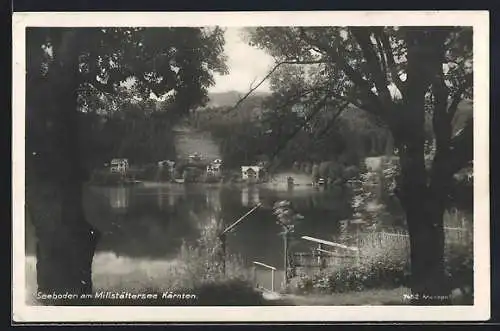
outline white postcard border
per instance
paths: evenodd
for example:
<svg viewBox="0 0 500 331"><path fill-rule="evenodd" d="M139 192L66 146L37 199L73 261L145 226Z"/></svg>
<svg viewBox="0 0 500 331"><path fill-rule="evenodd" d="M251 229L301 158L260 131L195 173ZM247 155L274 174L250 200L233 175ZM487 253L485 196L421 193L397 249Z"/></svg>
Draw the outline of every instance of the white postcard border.
<svg viewBox="0 0 500 331"><path fill-rule="evenodd" d="M13 197L13 319L18 322L209 322L241 322L346 321L453 321L486 320L490 318L490 244L489 225L490 221L489 186L489 78L489 13L484 11L372 11L310 12L115 12L75 12L13 13L13 140L12 145L13 185L12 189ZM30 306L26 304L25 281L24 197L25 185L24 169L25 137L25 28L29 26L69 26L73 27L96 26L208 26L213 25L232 27L242 26L283 26L292 25L315 26L364 26L369 25L402 26L414 25L437 26L473 26L474 30L474 245L474 306L425 307L415 306L298 306L286 307L276 306L254 307L64 307Z"/></svg>

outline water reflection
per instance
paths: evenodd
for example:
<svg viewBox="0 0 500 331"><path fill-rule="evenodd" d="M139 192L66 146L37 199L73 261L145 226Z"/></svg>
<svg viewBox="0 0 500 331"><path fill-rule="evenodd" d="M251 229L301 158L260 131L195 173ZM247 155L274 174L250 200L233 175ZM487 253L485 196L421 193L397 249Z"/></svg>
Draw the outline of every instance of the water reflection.
<svg viewBox="0 0 500 331"><path fill-rule="evenodd" d="M171 281L172 270L178 266L178 261L165 259L132 258L125 256L118 256L111 252L97 252L94 257L92 267L93 269L92 278L94 286L99 289L124 291L124 284L132 284L136 289L147 288L169 288L165 281Z"/></svg>
<svg viewBox="0 0 500 331"><path fill-rule="evenodd" d="M182 192L177 192L173 191L167 186L158 186L156 189L156 196L158 208L161 210L166 210L171 209L175 206L177 201L182 194L183 196Z"/></svg>
<svg viewBox="0 0 500 331"><path fill-rule="evenodd" d="M211 188L213 189L208 189L206 192L206 206L209 210L213 210L215 213L219 213L221 211L220 194L220 190L216 188Z"/></svg>
<svg viewBox="0 0 500 331"><path fill-rule="evenodd" d="M241 189L241 204L246 207L252 207L260 203L259 194L259 189L254 186L249 186L251 187L245 187Z"/></svg>
<svg viewBox="0 0 500 331"><path fill-rule="evenodd" d="M273 202L283 199L290 199L295 207L306 218L296 227L298 234L316 236L326 239L332 239L339 231L338 221L350 217L349 197L344 194L311 190L276 190L254 186L240 188L232 187L215 187L199 185L173 185L142 187L99 189L104 191L109 200L111 211L97 210L94 205L94 215L88 218L104 233L98 248L105 251L113 251L120 256L155 258L170 258L176 255L183 240L192 241L198 237L200 227L212 218L221 219L226 226L232 223L258 203L263 203L262 207L245 219L228 237L228 250L240 254L245 259L251 260L257 258L263 259L269 263L280 263L282 242L278 234L281 230L276 224L271 211Z"/></svg>
<svg viewBox="0 0 500 331"><path fill-rule="evenodd" d="M128 207L130 191L131 190L127 187L113 187L111 188L107 188L108 192L109 200L111 208L116 209L124 209Z"/></svg>
<svg viewBox="0 0 500 331"><path fill-rule="evenodd" d="M236 229L227 236L227 250L229 254L236 253L251 266L251 261L260 261L280 268L282 264L282 238L278 235L281 231L272 213L272 206L275 201L282 199L290 199L295 207L305 218L296 228L296 236L307 235L330 239L339 232L339 221L350 216L349 196L333 192L320 192L313 190L276 190L256 186L243 188L233 187L213 187L201 185L181 185L169 184L152 186L136 187L92 188L87 194L93 200L86 204L87 219L102 232L102 236L97 247L93 273L104 280L106 274L113 278L118 269L122 269L120 279L130 282L129 276L138 275L144 276L144 270L157 270L177 257L183 241L192 242L200 236L200 230L211 218L220 219L226 226L232 223L261 201L262 206L240 223ZM290 244L294 247L298 247L302 244L300 240L296 239Z"/></svg>

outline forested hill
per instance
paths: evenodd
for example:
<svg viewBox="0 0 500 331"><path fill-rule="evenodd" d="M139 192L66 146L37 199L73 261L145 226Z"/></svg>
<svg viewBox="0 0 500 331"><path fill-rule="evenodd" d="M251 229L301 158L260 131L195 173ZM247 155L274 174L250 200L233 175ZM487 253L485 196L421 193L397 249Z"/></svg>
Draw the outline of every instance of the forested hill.
<svg viewBox="0 0 500 331"><path fill-rule="evenodd" d="M206 107L230 107L235 105L239 99L243 97L246 93L235 91L229 91L225 92L209 93L209 101ZM260 92L253 92L248 98L247 100L250 101L253 99L262 99L270 95L270 93Z"/></svg>
<svg viewBox="0 0 500 331"><path fill-rule="evenodd" d="M221 155L218 144L212 139L210 132L201 132L189 126L183 125L178 125L173 129L176 154L178 159L186 159L190 154L199 153L204 158L210 160L221 158Z"/></svg>
<svg viewBox="0 0 500 331"><path fill-rule="evenodd" d="M282 141L301 124L296 112L284 109L279 110L265 109L262 103L269 94L260 93L255 95L251 94L237 109L231 109L241 97L240 93L232 91L221 93L213 93L208 96L212 99L206 107L196 111L188 121L191 127L201 131L207 131L211 133L211 140L210 145L217 144L222 157L228 166L236 166L255 162L260 159L268 157L273 154ZM340 156L353 162L367 156L374 156L384 154L394 147L387 129L378 125L367 113L351 105L344 110L333 125L329 122L337 111L332 109L322 113L314 118L306 130L301 130L287 145L279 156L284 165L302 159L306 156L319 162L336 158ZM454 133L460 130L468 119L472 117L472 102L464 99L459 106L453 124ZM425 128L426 136L429 140L433 136L432 120L429 115Z"/></svg>

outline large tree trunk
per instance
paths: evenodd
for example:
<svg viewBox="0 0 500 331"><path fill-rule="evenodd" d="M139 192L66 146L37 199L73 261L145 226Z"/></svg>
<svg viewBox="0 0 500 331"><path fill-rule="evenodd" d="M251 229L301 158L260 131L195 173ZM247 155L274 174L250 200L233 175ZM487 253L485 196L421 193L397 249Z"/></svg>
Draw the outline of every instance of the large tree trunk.
<svg viewBox="0 0 500 331"><path fill-rule="evenodd" d="M449 304L449 298L450 290L445 273L444 264L444 243L443 220L444 208L429 199L423 198L421 202L414 203L406 209L408 227L410 235L411 260L411 286L414 304L429 305L440 305Z"/></svg>
<svg viewBox="0 0 500 331"><path fill-rule="evenodd" d="M80 151L77 103L78 73L77 41L76 30L65 30L61 35L60 44L54 43L55 60L50 72L49 81L56 97L43 106L53 108L51 119L52 129L46 134L54 139L50 147L53 151L52 157L55 161L52 166L50 179L36 178L36 183L30 183L30 188L28 205L36 229L37 243L37 273L38 291L47 294L88 294L92 292L91 265L99 233L86 221L83 206L83 183L85 179ZM47 304L73 304L77 302L63 299L59 300L41 302ZM51 199L43 202L41 194L47 191L51 193ZM44 210L51 211L48 215L44 214Z"/></svg>
<svg viewBox="0 0 500 331"><path fill-rule="evenodd" d="M449 297L450 291L446 278L444 264L444 243L443 218L449 175L444 169L446 160L437 152L430 175L426 169L424 148L425 138L424 130L425 118L425 96L431 84L441 69L442 49L436 46L443 43L437 33L432 38L421 30L409 28L406 33L408 46L407 87L398 123L394 123L392 130L398 149L400 157L401 173L399 198L406 213L407 223L410 239L411 288L413 296L412 303L419 305L442 305L450 303Z"/></svg>
<svg viewBox="0 0 500 331"><path fill-rule="evenodd" d="M406 214L407 224L410 237L410 254L411 276L412 303L420 305L440 305L449 304L449 298L450 290L445 273L444 262L444 243L443 216L445 207L442 186L427 184L427 176L423 160L423 152L416 152L420 149L408 148L401 156L401 191L399 195Z"/></svg>
<svg viewBox="0 0 500 331"><path fill-rule="evenodd" d="M49 201L48 205L42 206L36 201L39 197L33 197L29 202L30 211L33 216L37 239L36 251L37 257L37 275L38 291L47 294L86 294L92 292L91 264L97 241L97 231L86 222L83 210L80 189L71 183L71 187L52 187L38 188L33 192L39 192L49 190L56 192L55 200ZM40 302L46 304L73 304L80 301L62 300L55 300ZM49 217L43 217L39 214L50 208Z"/></svg>

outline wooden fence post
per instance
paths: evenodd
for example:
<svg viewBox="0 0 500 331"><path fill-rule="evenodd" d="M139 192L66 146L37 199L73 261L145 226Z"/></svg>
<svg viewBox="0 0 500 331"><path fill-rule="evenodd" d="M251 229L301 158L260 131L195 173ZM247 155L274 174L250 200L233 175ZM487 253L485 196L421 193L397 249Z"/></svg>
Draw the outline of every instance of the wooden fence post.
<svg viewBox="0 0 500 331"><path fill-rule="evenodd" d="M257 278L256 267L257 266L253 265L252 270L253 286L256 287L257 287L258 283L257 285Z"/></svg>
<svg viewBox="0 0 500 331"><path fill-rule="evenodd" d="M271 269L271 291L274 292L275 277L275 273L274 269Z"/></svg>
<svg viewBox="0 0 500 331"><path fill-rule="evenodd" d="M284 284L283 286L285 289L288 283L288 275L287 271L288 267L288 235L286 229L283 233L284 243Z"/></svg>
<svg viewBox="0 0 500 331"><path fill-rule="evenodd" d="M322 271L324 267L323 254L323 247L321 243L318 246L318 260L319 270Z"/></svg>

